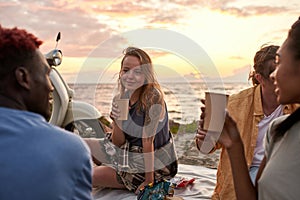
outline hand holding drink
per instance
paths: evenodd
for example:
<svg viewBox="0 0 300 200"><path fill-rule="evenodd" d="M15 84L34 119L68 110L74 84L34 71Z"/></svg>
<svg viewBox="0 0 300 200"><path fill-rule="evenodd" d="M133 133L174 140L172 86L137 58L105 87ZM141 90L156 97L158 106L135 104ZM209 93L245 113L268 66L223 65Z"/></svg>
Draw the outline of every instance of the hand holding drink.
<svg viewBox="0 0 300 200"><path fill-rule="evenodd" d="M201 108L202 112L199 125L197 132L196 139L196 144L199 150L203 153L209 153L214 147L219 138L223 128L226 113L225 112L227 104L228 99L228 95L219 93L207 92L205 94L205 101L201 101L204 105L205 103L205 107Z"/></svg>
<svg viewBox="0 0 300 200"><path fill-rule="evenodd" d="M219 93L207 92L205 94L205 113L204 120L203 129L208 131L211 132L217 132L221 133L224 124L225 116L225 110L227 106L228 96L229 95Z"/></svg>
<svg viewBox="0 0 300 200"><path fill-rule="evenodd" d="M126 120L128 119L129 105L129 99L114 99L112 106L112 110L110 114L110 117L114 120Z"/></svg>
<svg viewBox="0 0 300 200"><path fill-rule="evenodd" d="M116 99L115 102L117 104L120 111L119 116L117 119L120 120L126 120L128 119L129 103L129 99Z"/></svg>

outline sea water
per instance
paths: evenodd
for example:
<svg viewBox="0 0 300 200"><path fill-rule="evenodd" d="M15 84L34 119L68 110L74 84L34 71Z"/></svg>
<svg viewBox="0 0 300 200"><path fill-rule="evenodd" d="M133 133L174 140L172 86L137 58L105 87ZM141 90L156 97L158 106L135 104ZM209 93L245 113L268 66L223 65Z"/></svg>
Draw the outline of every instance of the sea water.
<svg viewBox="0 0 300 200"><path fill-rule="evenodd" d="M201 112L199 107L203 106L199 100L204 99L206 91L212 91L229 94L233 94L238 92L246 88L251 87L250 83L245 82L243 83L234 82L226 83L212 83L194 82L190 83L172 82L170 83L161 83L161 85L165 94L165 100L168 108L169 118L179 123L184 124L190 123L194 121L199 120ZM112 99L117 90L116 84L108 84L103 83L99 84L80 84L70 85L70 87L74 89L74 100L86 102L93 105L100 111L102 115L108 118L111 108Z"/></svg>

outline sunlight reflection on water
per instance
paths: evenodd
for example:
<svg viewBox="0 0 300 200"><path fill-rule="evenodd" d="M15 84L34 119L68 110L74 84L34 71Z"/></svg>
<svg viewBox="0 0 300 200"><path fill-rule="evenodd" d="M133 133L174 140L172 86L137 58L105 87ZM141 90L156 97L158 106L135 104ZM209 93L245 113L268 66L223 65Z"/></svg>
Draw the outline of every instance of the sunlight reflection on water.
<svg viewBox="0 0 300 200"><path fill-rule="evenodd" d="M165 93L165 100L167 104L169 114L169 118L173 120L182 124L186 124L199 119L200 113L200 108L201 104L200 99L204 97L208 87L212 91L221 92L225 92L230 95L238 92L241 90L251 86L249 83L210 83L209 85L204 83L161 83L162 86ZM111 107L111 102L115 89L115 84L78 84L69 86L75 90L74 100L83 101L91 104L95 106L102 114L104 116L108 118Z"/></svg>

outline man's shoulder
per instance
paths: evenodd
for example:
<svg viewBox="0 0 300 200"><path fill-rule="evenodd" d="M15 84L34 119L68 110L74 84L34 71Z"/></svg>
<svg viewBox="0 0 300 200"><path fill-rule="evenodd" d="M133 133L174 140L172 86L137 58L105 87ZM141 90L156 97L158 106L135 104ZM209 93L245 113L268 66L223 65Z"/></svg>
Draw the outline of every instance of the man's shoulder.
<svg viewBox="0 0 300 200"><path fill-rule="evenodd" d="M66 130L62 128L49 123L45 120L41 119L37 119L34 121L35 125L30 128L32 131L32 136L36 137L39 140L46 145L50 143L53 148L58 148L63 147L67 150L68 149L75 152L82 151L87 148L82 138L78 135L72 132Z"/></svg>
<svg viewBox="0 0 300 200"><path fill-rule="evenodd" d="M59 127L55 126L51 124L49 124L49 128L51 129L52 133L54 133L55 137L57 137L61 140L67 142L68 144L75 143L83 143L83 141L81 137L75 133L68 131Z"/></svg>
<svg viewBox="0 0 300 200"><path fill-rule="evenodd" d="M44 119L41 115L31 112L0 107L0 116L1 130L8 132L6 133L11 133L16 137L22 137L22 135L26 134L27 138L34 138L40 143L47 144L51 144L52 148L63 146L72 148L72 146L75 148L84 149L85 147L84 141L79 136L74 133L70 132L59 127L51 124Z"/></svg>
<svg viewBox="0 0 300 200"><path fill-rule="evenodd" d="M56 151L55 149L58 149L62 154L67 155L71 157L82 158L87 159L85 158L89 158L90 152L88 146L80 136L74 133L65 130L59 127L49 124L49 128L51 129L45 137L44 143L47 145L51 144L53 150Z"/></svg>
<svg viewBox="0 0 300 200"><path fill-rule="evenodd" d="M229 100L230 102L241 101L241 100L244 101L250 98L253 98L254 95L257 87L250 87L248 88L247 88L237 93L230 95Z"/></svg>

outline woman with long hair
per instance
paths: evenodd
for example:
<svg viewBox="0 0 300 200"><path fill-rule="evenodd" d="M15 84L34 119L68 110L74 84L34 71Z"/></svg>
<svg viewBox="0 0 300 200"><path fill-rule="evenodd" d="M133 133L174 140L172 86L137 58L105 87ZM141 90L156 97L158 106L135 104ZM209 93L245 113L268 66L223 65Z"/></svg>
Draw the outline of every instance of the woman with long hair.
<svg viewBox="0 0 300 200"><path fill-rule="evenodd" d="M114 96L110 116L113 121L113 128L112 133L109 138L110 143L106 141L109 139L100 140L100 146L106 147L106 157L102 153L93 156L103 164L94 168L93 179L93 185L97 186L117 188L125 188L136 193L145 186L153 182L171 178L175 176L177 172L177 160L172 135L169 130L169 125L168 114L163 92L161 87L156 78L151 60L148 54L141 49L134 47L128 47L124 52L124 57L122 58L118 81L118 93ZM121 109L115 101L119 99L129 99L129 111L127 120L119 120ZM111 153L108 157L107 152Z"/></svg>

